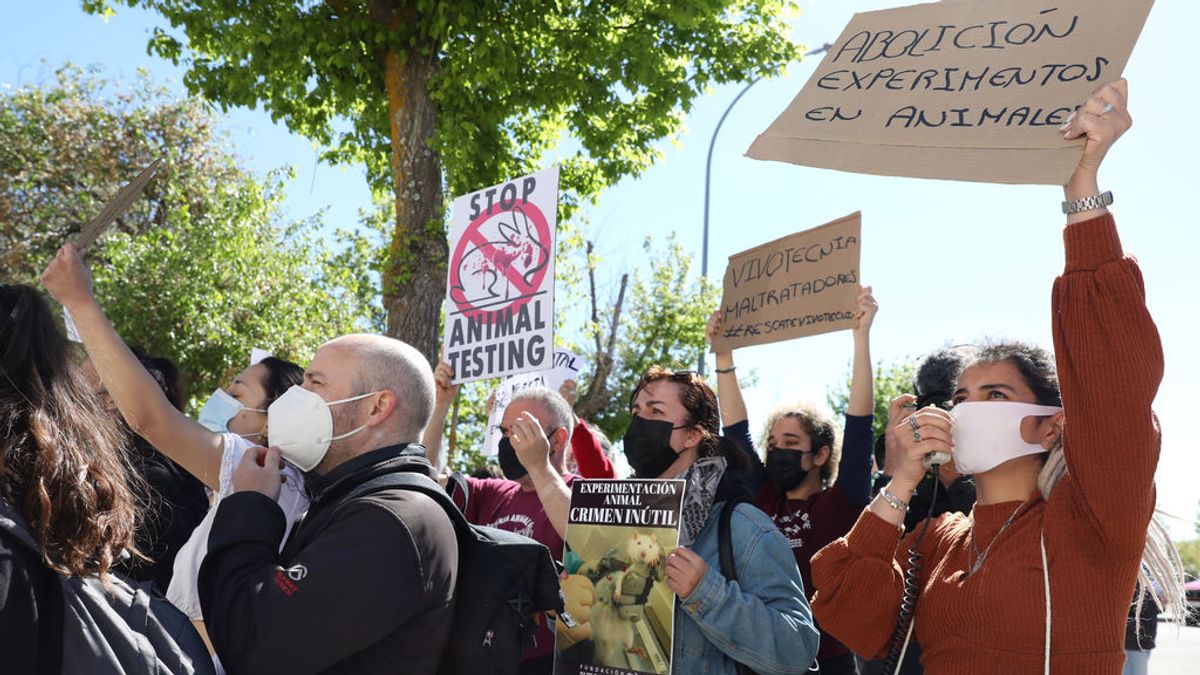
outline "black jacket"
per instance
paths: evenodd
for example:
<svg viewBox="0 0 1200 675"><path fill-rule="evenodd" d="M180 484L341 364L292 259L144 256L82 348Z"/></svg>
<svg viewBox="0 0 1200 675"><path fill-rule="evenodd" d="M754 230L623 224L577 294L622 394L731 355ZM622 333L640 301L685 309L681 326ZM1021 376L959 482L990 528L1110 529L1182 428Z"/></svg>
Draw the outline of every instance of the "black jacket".
<svg viewBox="0 0 1200 675"><path fill-rule="evenodd" d="M294 528L282 552L278 552L286 521L277 503L257 492L238 492L220 501L199 577L199 594L208 632L226 670L233 675L260 673L433 673L451 627L458 554L454 526L440 506L427 496L405 490L384 490L347 501L341 499L350 489L379 474L406 470L433 473L420 445L386 447L347 461L324 476L310 475L306 480L312 500L308 513Z"/></svg>
<svg viewBox="0 0 1200 675"><path fill-rule="evenodd" d="M210 505L202 482L140 437L134 435L131 440L131 448L135 469L145 481L150 492L143 525L137 533L136 544L140 551L149 557L150 561L135 559L121 565L121 571L138 581L151 581L160 593L166 594L172 575L174 562L177 554L206 515Z"/></svg>
<svg viewBox="0 0 1200 675"><path fill-rule="evenodd" d="M10 675L56 673L61 670L61 660L63 621L63 600L59 576L45 565L40 557L19 541L0 530L0 672Z"/></svg>

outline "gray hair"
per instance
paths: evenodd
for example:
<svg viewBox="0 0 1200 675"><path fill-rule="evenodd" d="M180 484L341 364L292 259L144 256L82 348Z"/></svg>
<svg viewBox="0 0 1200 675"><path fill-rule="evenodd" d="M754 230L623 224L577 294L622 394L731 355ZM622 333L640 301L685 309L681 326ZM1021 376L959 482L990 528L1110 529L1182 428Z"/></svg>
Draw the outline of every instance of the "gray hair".
<svg viewBox="0 0 1200 675"><path fill-rule="evenodd" d="M522 389L514 393L509 403L510 406L518 402L531 403L535 405L545 414L545 418L539 415L539 420L547 432L560 428L565 428L569 440L573 427L574 417L571 407L559 393L542 386L536 386Z"/></svg>

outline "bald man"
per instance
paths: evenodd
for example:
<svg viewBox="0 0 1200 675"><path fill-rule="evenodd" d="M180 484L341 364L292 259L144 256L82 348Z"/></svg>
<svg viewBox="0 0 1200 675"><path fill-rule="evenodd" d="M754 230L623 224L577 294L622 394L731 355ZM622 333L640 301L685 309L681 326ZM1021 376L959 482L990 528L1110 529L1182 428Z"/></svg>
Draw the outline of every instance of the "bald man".
<svg viewBox="0 0 1200 675"><path fill-rule="evenodd" d="M353 488L381 474L411 470L433 478L434 472L417 440L430 418L434 399L433 372L417 350L402 342L375 335L349 335L322 345L305 373L304 385L291 389L269 407L268 421L273 447L248 450L233 474L234 493L220 502L199 580L201 605L217 655L230 673L433 673L436 669L451 626L458 551L453 525L438 503L424 495L395 487L347 498ZM305 471L305 484L313 502L280 551L286 521L274 498L280 489L282 459Z"/></svg>

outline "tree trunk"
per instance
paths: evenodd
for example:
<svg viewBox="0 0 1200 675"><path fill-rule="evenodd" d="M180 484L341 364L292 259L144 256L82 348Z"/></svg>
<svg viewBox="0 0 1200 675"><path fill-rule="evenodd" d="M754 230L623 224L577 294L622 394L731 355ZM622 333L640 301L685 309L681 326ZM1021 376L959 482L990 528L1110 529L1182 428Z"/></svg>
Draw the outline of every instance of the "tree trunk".
<svg viewBox="0 0 1200 675"><path fill-rule="evenodd" d="M439 69L436 54L424 55L414 48L405 54L390 49L384 56L384 76L387 93L392 153L391 164L394 182L396 223L383 276L383 304L387 314L387 334L415 346L434 364L438 357L440 310L445 291L448 248L443 221L443 204L440 159L428 145L435 131L436 111L429 94L428 83Z"/></svg>

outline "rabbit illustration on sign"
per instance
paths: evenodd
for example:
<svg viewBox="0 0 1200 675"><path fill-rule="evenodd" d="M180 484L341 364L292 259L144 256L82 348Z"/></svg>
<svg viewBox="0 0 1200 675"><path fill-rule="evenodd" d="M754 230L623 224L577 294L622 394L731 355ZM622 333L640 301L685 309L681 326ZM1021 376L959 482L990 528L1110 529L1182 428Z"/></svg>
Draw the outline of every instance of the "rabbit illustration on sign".
<svg viewBox="0 0 1200 675"><path fill-rule="evenodd" d="M477 306L517 299L530 293L537 284L538 274L549 265L551 252L546 244L540 241L538 232L521 205L499 216L498 233L483 244L471 241L458 262L456 283L451 289L452 299L457 303L467 303ZM515 285L514 280L519 280L524 284Z"/></svg>

